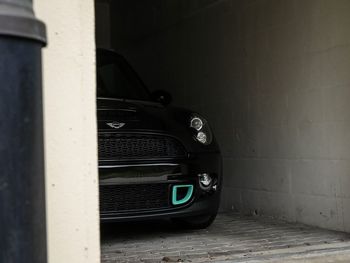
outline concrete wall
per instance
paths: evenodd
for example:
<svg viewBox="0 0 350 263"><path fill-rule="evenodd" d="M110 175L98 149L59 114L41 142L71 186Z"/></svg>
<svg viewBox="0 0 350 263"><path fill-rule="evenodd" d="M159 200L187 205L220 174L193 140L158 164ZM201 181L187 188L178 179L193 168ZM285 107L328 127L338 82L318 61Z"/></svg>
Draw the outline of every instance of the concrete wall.
<svg viewBox="0 0 350 263"><path fill-rule="evenodd" d="M350 73L350 0L310 0L306 1L258 0L244 0L198 1L190 0L198 5L196 10L175 23L151 32L147 35L134 36L129 45L121 49L140 73L147 85L153 89L167 89L173 93L176 104L192 108L207 116L219 140L224 158L225 172L225 185L222 207L226 210L238 210L245 213L266 214L331 229L350 231L350 163Z"/></svg>
<svg viewBox="0 0 350 263"><path fill-rule="evenodd" d="M98 183L97 174L97 138L96 133L95 58L94 19L93 1L85 0L35 0L35 9L37 16L46 23L48 32L48 44L43 53L45 132L47 215L48 237L48 254L50 263L81 263L100 262L99 241Z"/></svg>

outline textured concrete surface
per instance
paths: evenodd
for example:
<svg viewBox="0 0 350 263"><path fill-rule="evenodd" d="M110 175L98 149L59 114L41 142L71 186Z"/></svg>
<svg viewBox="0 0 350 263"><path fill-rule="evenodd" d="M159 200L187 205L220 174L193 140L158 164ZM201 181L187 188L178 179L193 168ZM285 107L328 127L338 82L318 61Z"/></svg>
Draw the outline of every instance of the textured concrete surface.
<svg viewBox="0 0 350 263"><path fill-rule="evenodd" d="M220 143L224 159L225 186L222 205L223 210L238 210L244 213L258 213L280 217L288 220L336 230L350 231L350 126L350 29L350 1L346 0L203 0L167 1L152 0L148 9L143 9L146 1L133 1L113 11L121 17L119 27L125 27L127 32L112 31L116 40L129 38L129 46L122 50L116 46L130 60L150 89L166 89L173 94L174 104L193 109L207 117Z"/></svg>
<svg viewBox="0 0 350 263"><path fill-rule="evenodd" d="M264 217L243 217L236 214L220 214L212 226L205 230L186 230L180 229L168 222L140 222L106 225L102 227L102 262L106 263L125 262L147 262L151 263L162 262L284 262L350 262L350 234L319 229L299 224L292 224Z"/></svg>
<svg viewBox="0 0 350 263"><path fill-rule="evenodd" d="M100 257L99 240L98 179L97 156L96 85L95 70L94 6L92 0L37 0L33 2L37 16L46 23L48 38L48 46L43 49L44 127L45 132L46 190L48 263L98 263ZM14 4L18 1L10 1Z"/></svg>

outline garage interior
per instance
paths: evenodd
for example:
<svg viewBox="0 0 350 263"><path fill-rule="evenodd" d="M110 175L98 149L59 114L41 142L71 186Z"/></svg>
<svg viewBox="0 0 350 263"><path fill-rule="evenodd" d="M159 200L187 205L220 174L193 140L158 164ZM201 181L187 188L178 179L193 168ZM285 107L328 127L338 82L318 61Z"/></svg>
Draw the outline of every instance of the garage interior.
<svg viewBox="0 0 350 263"><path fill-rule="evenodd" d="M266 234L279 230L275 237L283 249L292 247L283 241L284 233L288 232L296 241L294 247L301 247L308 251L315 245L328 245L329 251L340 252L334 247L349 251L350 213L350 165L350 107L348 101L350 97L350 0L287 0L147 0L96 0L96 47L112 48L124 56L139 74L150 90L166 90L173 95L173 105L189 108L204 115L208 120L220 145L224 162L224 186L221 209L222 214L210 229L197 232L182 232L169 226L160 226L156 233L150 232L148 222L144 227L132 224L128 234L119 226L109 226L107 233L102 232L102 259L106 262L141 262L161 260L171 261L173 256L185 256L174 245L163 253L131 249L151 240L158 243L148 250L162 251L161 236L189 237L189 246L196 247L197 242L204 242L207 247L187 258L193 262L204 262L205 250L221 247L230 241L229 252L222 250L209 260L214 262L240 255L234 262L240 262L263 247L261 240L270 240L262 234L262 229L269 229ZM240 240L240 236L248 238L245 233L255 233L250 240L255 246L234 247ZM130 250L126 245L125 240L130 240ZM208 245L214 243L221 244L217 247Z"/></svg>

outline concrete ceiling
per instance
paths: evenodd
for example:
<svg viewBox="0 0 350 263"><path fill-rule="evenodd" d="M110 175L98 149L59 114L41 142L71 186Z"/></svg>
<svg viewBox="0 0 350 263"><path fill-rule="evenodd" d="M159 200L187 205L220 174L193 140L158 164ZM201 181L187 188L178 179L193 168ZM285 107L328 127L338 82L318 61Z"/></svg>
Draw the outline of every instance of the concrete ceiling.
<svg viewBox="0 0 350 263"><path fill-rule="evenodd" d="M189 17L198 10L212 4L220 0L138 0L96 0L96 2L110 3L111 17L114 25L114 29L118 31L118 36L123 38L126 42L133 41L137 41L150 35L152 35L164 29L177 23L185 17Z"/></svg>

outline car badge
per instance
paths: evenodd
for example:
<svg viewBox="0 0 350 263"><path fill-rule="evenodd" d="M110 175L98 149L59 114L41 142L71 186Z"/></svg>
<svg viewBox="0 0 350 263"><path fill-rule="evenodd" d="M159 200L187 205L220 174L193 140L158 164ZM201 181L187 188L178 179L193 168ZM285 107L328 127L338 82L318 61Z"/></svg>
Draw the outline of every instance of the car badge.
<svg viewBox="0 0 350 263"><path fill-rule="evenodd" d="M115 122L105 123L110 127L115 129L119 129L123 127L124 125L125 127L125 123L114 121Z"/></svg>

